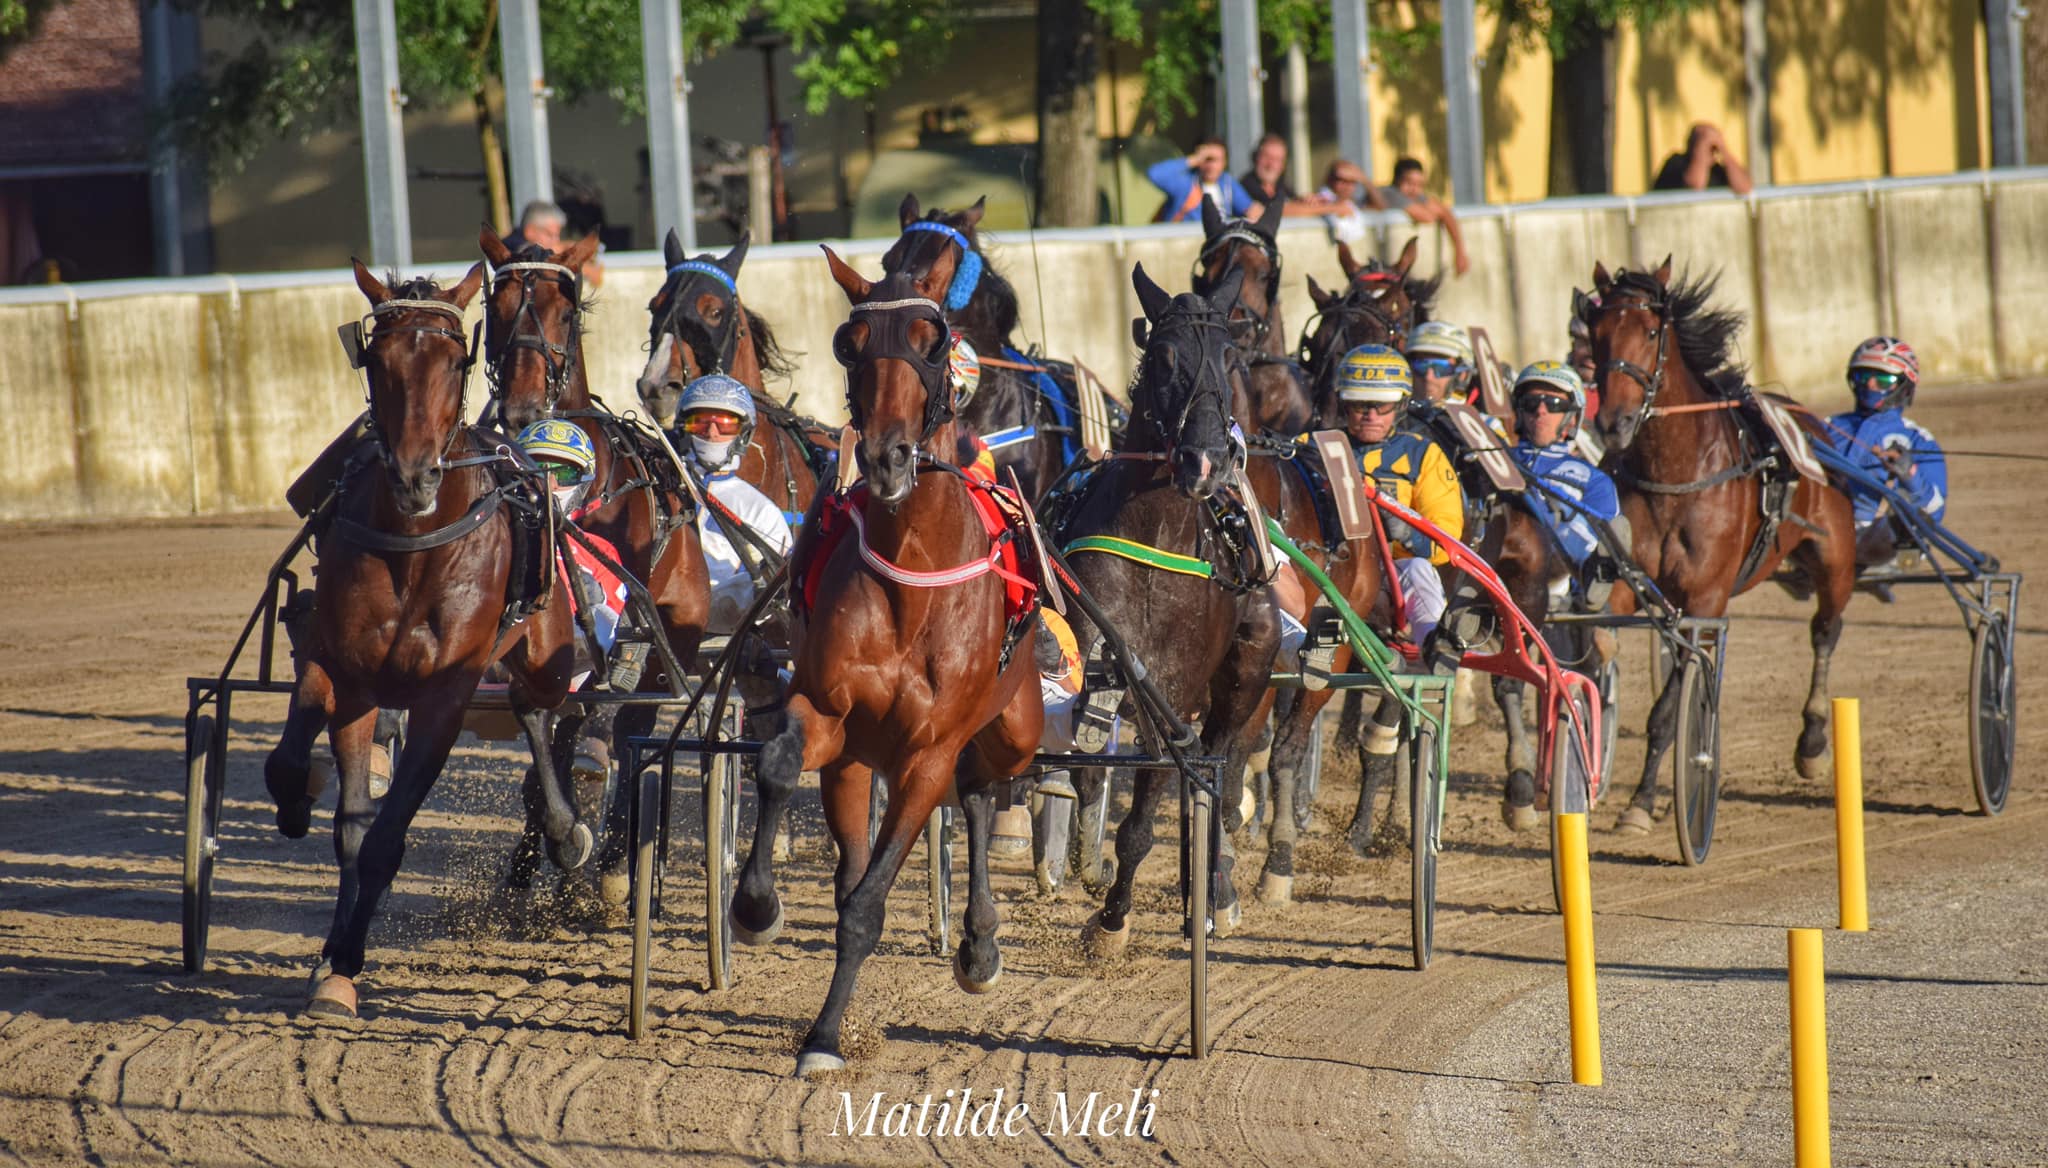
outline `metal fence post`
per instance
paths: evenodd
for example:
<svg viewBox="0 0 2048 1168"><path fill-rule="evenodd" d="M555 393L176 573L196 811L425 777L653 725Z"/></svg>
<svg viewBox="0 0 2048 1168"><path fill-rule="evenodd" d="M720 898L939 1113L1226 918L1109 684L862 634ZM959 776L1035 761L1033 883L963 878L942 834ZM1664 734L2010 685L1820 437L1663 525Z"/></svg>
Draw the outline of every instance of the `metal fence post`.
<svg viewBox="0 0 2048 1168"><path fill-rule="evenodd" d="M1365 0L1332 0L1333 77L1336 100L1337 139L1340 156L1357 164L1369 180L1376 178L1372 164L1370 102L1368 78L1374 67L1370 58L1368 9Z"/></svg>
<svg viewBox="0 0 2048 1168"><path fill-rule="evenodd" d="M687 98L688 86L685 75L678 0L641 0L644 81L648 111L649 162L652 193L652 224L657 248L665 226L675 228L686 252L695 251L696 240Z"/></svg>
<svg viewBox="0 0 2048 1168"><path fill-rule="evenodd" d="M1445 0L1441 10L1444 87L1447 108L1448 156L1455 202L1462 206L1478 206L1487 201L1484 179L1483 140L1476 38L1475 0Z"/></svg>
<svg viewBox="0 0 2048 1168"><path fill-rule="evenodd" d="M412 255L407 177L401 110L406 100L400 88L396 42L396 24L393 0L353 0L372 262L393 267L410 266Z"/></svg>
<svg viewBox="0 0 2048 1168"><path fill-rule="evenodd" d="M546 102L553 91L546 86L536 0L500 0L499 29L501 39L511 192L515 222L523 208L534 202L553 202L554 189Z"/></svg>

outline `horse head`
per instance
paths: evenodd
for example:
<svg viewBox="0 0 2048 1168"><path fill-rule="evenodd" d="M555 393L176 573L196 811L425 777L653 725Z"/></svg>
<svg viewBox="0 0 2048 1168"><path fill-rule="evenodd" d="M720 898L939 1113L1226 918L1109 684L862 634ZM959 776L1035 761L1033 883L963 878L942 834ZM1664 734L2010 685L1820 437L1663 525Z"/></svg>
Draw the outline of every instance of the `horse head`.
<svg viewBox="0 0 2048 1168"><path fill-rule="evenodd" d="M1278 200L1266 207L1260 219L1226 218L1206 195L1201 206L1206 239L1191 272L1191 284L1196 295L1208 296L1219 289L1229 272L1244 273L1237 298L1226 307L1239 349L1249 352L1263 349L1266 338L1279 321L1281 255L1277 242L1277 231L1283 211Z"/></svg>
<svg viewBox="0 0 2048 1168"><path fill-rule="evenodd" d="M1361 265L1345 244L1338 244L1338 259L1346 274L1346 286L1342 292L1325 291L1310 277L1307 285L1317 313L1305 328L1297 357L1310 376L1312 399L1320 406L1317 412L1323 422L1334 426L1335 376L1343 355L1361 344L1382 344L1404 350L1426 286L1408 278L1416 257L1417 242L1412 238L1393 265L1387 265L1374 258Z"/></svg>
<svg viewBox="0 0 2048 1168"><path fill-rule="evenodd" d="M596 253L599 238L592 234L552 254L537 245L526 245L515 254L487 228L480 232L479 243L493 270L483 309L486 368L503 424L514 432L563 408L586 406L587 389L581 356L583 304L578 291L583 267Z"/></svg>
<svg viewBox="0 0 2048 1168"><path fill-rule="evenodd" d="M1622 271L1612 277L1602 264L1596 264L1592 279L1601 301L1596 308L1582 297L1575 297L1574 312L1587 319L1592 361L1597 374L1600 406L1596 421L1602 439L1611 450L1627 450L1650 415L1671 367L1673 321L1668 296L1671 279L1671 261L1669 257L1653 273Z"/></svg>
<svg viewBox="0 0 2048 1168"><path fill-rule="evenodd" d="M663 284L650 301L650 359L637 383L638 395L651 414L664 428L672 423L681 393L688 383L710 372L733 373L740 340L748 333L747 316L737 294L737 278L750 245L750 233L745 233L725 255L715 258L708 253L688 258L673 228L665 239L664 254L667 273Z"/></svg>
<svg viewBox="0 0 2048 1168"><path fill-rule="evenodd" d="M1144 351L1132 393L1131 449L1164 452L1178 488L1192 498L1207 498L1220 487L1238 457L1231 435L1233 418L1248 411L1244 385L1232 372L1242 364L1234 352L1228 315L1247 277L1243 269L1232 271L1208 294L1169 295L1145 274L1141 264L1134 266L1132 280L1145 316L1133 330Z"/></svg>
<svg viewBox="0 0 2048 1168"><path fill-rule="evenodd" d="M964 312L985 271L977 230L985 209L985 196L963 211L951 212L936 208L924 213L915 195L907 193L898 211L902 234L883 256L884 273L908 275L914 283L917 295L940 303L947 313ZM1000 334L1007 337L1009 329L1002 327Z"/></svg>
<svg viewBox="0 0 2048 1168"><path fill-rule="evenodd" d="M849 416L860 436L855 453L859 468L869 481L872 498L892 508L905 500L915 486L920 450L939 455L928 447L953 418L953 397L947 381L951 334L939 303L924 295L916 281L906 273L893 274L876 283L864 279L827 247L823 248L833 277L848 297L852 312L833 337L833 355L847 370Z"/></svg>
<svg viewBox="0 0 2048 1168"><path fill-rule="evenodd" d="M358 261L353 261L356 283L370 303L370 324L356 360L365 372L372 428L383 450L383 462L395 500L404 513L416 517L433 513L449 455L465 424L465 388L473 356L463 329L463 313L482 285L485 265L476 263L460 283L448 291L424 277L389 288Z"/></svg>

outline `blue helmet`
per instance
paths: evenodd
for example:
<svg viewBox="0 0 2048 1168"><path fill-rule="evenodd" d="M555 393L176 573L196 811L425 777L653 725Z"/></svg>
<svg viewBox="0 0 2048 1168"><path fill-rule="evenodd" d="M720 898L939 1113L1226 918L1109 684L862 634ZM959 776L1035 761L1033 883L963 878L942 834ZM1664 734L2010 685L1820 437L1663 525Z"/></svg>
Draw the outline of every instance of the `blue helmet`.
<svg viewBox="0 0 2048 1168"><path fill-rule="evenodd" d="M725 411L740 416L745 430L751 430L757 419L757 412L752 393L748 387L731 376L720 373L711 373L692 381L685 389L677 408L677 418L683 418L693 411L709 409Z"/></svg>
<svg viewBox="0 0 2048 1168"><path fill-rule="evenodd" d="M537 463L543 460L566 464L574 468L581 476L575 481L588 481L594 473L595 455L593 444L582 428L568 421L550 418L531 423L516 436L515 443Z"/></svg>

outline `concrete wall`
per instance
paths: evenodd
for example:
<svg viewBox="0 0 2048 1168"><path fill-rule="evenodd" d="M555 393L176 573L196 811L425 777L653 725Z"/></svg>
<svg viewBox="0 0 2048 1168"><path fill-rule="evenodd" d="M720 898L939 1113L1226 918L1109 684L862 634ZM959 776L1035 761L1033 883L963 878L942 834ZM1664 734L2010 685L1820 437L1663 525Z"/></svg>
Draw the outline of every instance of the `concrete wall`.
<svg viewBox="0 0 2048 1168"><path fill-rule="evenodd" d="M1487 209L1464 222L1473 270L1443 283L1438 316L1489 328L1503 357L1516 363L1562 355L1571 288L1589 285L1593 263L1646 267L1671 254L1678 270L1718 276L1715 302L1749 316L1741 344L1755 382L1807 395L1837 395L1847 354L1864 336L1891 330L1915 343L1930 381L2033 376L2048 368L2048 169L1791 192L1741 200L1722 195L1565 201L1528 209ZM204 513L276 508L291 477L362 406L362 382L344 363L333 330L365 309L347 272L0 290L0 417L0 521ZM1081 359L1119 389L1133 371L1131 268L1139 263L1166 289L1186 288L1200 233L1190 226L989 236L990 259L1020 294L1020 340L1043 339L1050 356ZM755 248L740 278L743 300L765 316L800 368L788 384L770 387L823 419L843 418L843 381L828 344L847 307L813 243ZM619 410L636 405L632 385L645 360L647 305L663 274L655 253L617 254L587 325L585 356L596 392ZM1342 286L1334 249L1317 223L1297 221L1282 233L1285 332L1291 343L1311 313L1305 278ZM1451 257L1442 235L1391 216L1366 250L1388 257L1419 236L1419 272L1444 271ZM876 276L886 240L833 245L857 269ZM480 410L485 392L480 370L469 399ZM451 282L467 267L451 263L436 273Z"/></svg>

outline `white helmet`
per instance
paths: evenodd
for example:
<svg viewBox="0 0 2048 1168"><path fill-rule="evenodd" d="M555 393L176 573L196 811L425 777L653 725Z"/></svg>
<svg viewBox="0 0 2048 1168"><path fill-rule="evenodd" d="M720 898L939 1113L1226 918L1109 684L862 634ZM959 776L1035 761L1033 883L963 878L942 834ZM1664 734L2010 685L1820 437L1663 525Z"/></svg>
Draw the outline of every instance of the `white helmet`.
<svg viewBox="0 0 2048 1168"><path fill-rule="evenodd" d="M689 444L696 459L708 472L715 473L728 469L728 465L747 450L757 423L757 412L751 389L727 374L713 373L698 378L687 386L677 406L677 423L679 430L689 431L691 413L713 411L736 415L742 420L735 437L721 441L696 433L689 433Z"/></svg>
<svg viewBox="0 0 2048 1168"><path fill-rule="evenodd" d="M1474 348L1468 332L1464 327L1447 321L1430 320L1419 324L1410 335L1406 349L1407 356L1428 355L1446 357L1469 368L1474 364Z"/></svg>
<svg viewBox="0 0 2048 1168"><path fill-rule="evenodd" d="M1541 360L1526 366L1516 378L1514 388L1517 397L1525 388L1548 390L1564 394L1570 402L1572 413L1583 413L1587 399L1583 383L1577 372L1568 364L1551 360Z"/></svg>

